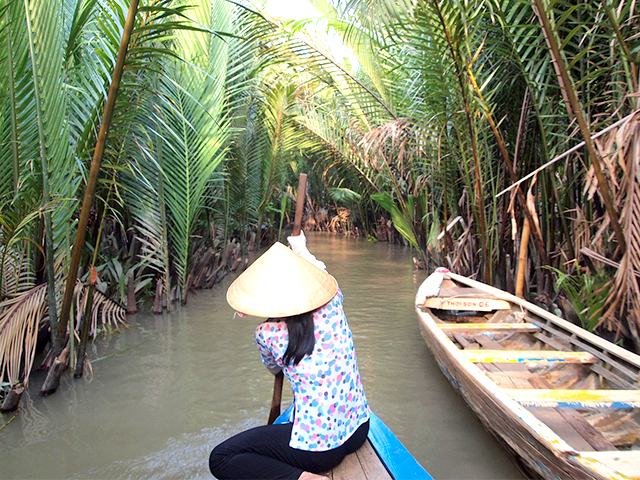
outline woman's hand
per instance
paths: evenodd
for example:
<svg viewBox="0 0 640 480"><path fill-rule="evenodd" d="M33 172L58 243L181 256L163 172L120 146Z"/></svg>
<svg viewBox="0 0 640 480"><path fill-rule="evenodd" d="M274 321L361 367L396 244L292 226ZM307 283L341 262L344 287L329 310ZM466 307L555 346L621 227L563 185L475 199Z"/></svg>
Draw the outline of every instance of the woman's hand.
<svg viewBox="0 0 640 480"><path fill-rule="evenodd" d="M287 237L287 240L292 250L292 251L319 268L326 271L326 265L321 261L317 259L314 255L310 253L306 246L306 238L302 230L299 235L295 236L291 236Z"/></svg>
<svg viewBox="0 0 640 480"><path fill-rule="evenodd" d="M286 238L293 252L299 254L303 252L307 251L306 242L306 238L303 231L300 231L300 234L296 236L290 236Z"/></svg>
<svg viewBox="0 0 640 480"><path fill-rule="evenodd" d="M283 370L279 367L271 368L267 367L268 370L275 376L276 376Z"/></svg>

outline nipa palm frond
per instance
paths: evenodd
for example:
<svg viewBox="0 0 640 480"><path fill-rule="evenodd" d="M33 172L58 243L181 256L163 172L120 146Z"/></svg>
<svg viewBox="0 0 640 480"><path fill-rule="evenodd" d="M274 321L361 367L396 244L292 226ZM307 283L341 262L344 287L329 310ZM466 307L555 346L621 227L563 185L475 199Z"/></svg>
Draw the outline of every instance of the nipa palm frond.
<svg viewBox="0 0 640 480"><path fill-rule="evenodd" d="M89 335L95 337L100 331L107 332L111 330L118 330L121 325L126 325L125 320L125 308L108 297L103 293L96 289L93 290L92 303ZM88 288L78 281L74 290L76 310L76 320L74 324L78 330L83 320L82 317L85 311L88 297Z"/></svg>
<svg viewBox="0 0 640 480"><path fill-rule="evenodd" d="M0 303L0 308L3 312L0 316L0 384L6 378L12 385L20 381L28 384L28 377L33 364L39 326L47 311L47 291L46 284L42 284L22 294Z"/></svg>
<svg viewBox="0 0 640 480"><path fill-rule="evenodd" d="M636 344L636 349L640 348L640 237L637 233L640 229L640 113L636 113L632 118L611 135L615 135L616 143L616 149L615 156L619 157L619 162L625 165L625 173L621 190L625 201L621 217L624 224L624 230L627 234L627 249L616 272L612 287L607 301L609 308L600 319L598 326L602 324L609 330L613 330L619 326L619 322L613 317L618 314L627 315L630 333Z"/></svg>
<svg viewBox="0 0 640 480"><path fill-rule="evenodd" d="M46 284L40 284L28 291L0 303L0 371L0 384L7 379L11 385L21 381L28 385L29 375L33 365L38 334L41 324L47 317L48 310L47 291ZM116 329L125 322L125 312L124 308L97 290L93 294L92 317L92 334L96 335L100 327L103 331L108 330L107 326ZM83 311L86 304L86 288L78 281L75 290L77 311L79 316ZM76 321L77 327L81 322Z"/></svg>

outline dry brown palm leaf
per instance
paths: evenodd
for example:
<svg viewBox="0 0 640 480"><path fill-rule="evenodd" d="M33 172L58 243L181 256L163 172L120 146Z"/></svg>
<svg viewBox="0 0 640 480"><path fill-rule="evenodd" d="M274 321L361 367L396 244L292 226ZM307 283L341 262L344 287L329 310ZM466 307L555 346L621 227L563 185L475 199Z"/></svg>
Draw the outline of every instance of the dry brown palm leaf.
<svg viewBox="0 0 640 480"><path fill-rule="evenodd" d="M592 235L591 233L594 223L601 225L606 223L606 217L598 219L593 222L589 221L582 207L576 206L574 210L569 212L574 214L574 218L571 223L574 245L579 250L583 248L591 248L598 251L602 251L603 239L602 235L603 227L601 226L596 234Z"/></svg>
<svg viewBox="0 0 640 480"><path fill-rule="evenodd" d="M46 284L41 284L28 291L0 303L0 371L0 384L6 379L12 384L21 381L28 385L29 374L33 366L39 326L46 318L48 308ZM117 330L119 326L125 324L125 309L120 305L99 291L94 291L90 334L96 336L99 326L104 330ZM78 281L75 289L77 312L84 312L87 288ZM76 320L76 328L81 323Z"/></svg>
<svg viewBox="0 0 640 480"><path fill-rule="evenodd" d="M91 321L89 335L94 337L99 333L99 329L104 330L118 330L121 325L126 325L125 316L125 308L95 288L92 296ZM74 292L76 309L76 317L75 328L79 328L81 321L81 317L85 311L88 294L88 287L78 281Z"/></svg>
<svg viewBox="0 0 640 480"><path fill-rule="evenodd" d="M33 364L37 339L38 327L48 309L46 300L47 296L46 284L41 284L26 292L4 301L0 305L2 312L0 316L0 384L6 378L12 385L20 381L28 384L28 377Z"/></svg>
<svg viewBox="0 0 640 480"><path fill-rule="evenodd" d="M398 119L386 123L367 132L362 135L359 145L363 152L365 164L382 171L384 167L389 168L387 164L393 164L398 170L400 178L404 176L405 166L410 165L413 160L422 156L425 150L424 146L428 132L410 119ZM431 136L435 136L435 132L431 132Z"/></svg>
<svg viewBox="0 0 640 480"><path fill-rule="evenodd" d="M613 331L619 331L621 327L620 320L615 317L626 313L628 319L626 323L636 347L640 351L640 283L636 274L640 271L640 110L633 117L615 132L617 155L622 155L625 162L625 174L622 179L621 189L624 199L624 205L621 216L628 245L615 276L613 286L607 303L609 307L598 323Z"/></svg>
<svg viewBox="0 0 640 480"><path fill-rule="evenodd" d="M474 255L475 247L472 232L472 220L467 223L462 220L459 224L462 229L461 233L457 237L453 248L446 256L448 268L452 271L458 272L462 275L468 276L472 275L475 270L474 259Z"/></svg>
<svg viewBox="0 0 640 480"><path fill-rule="evenodd" d="M35 286L35 280L34 269L30 258L24 250L13 249L9 249L9 251L5 251L2 262L0 284L0 298L6 298L29 290Z"/></svg>

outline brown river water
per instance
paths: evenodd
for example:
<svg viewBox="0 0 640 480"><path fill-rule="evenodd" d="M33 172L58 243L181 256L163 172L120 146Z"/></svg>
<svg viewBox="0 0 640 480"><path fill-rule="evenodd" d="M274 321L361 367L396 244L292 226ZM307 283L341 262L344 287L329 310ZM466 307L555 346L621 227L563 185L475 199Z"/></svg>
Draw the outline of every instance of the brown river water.
<svg viewBox="0 0 640 480"><path fill-rule="evenodd" d="M186 306L159 316L143 313L128 317L130 328L95 341L89 350L93 366L93 376L77 380L66 374L57 393L45 398L36 395L45 377L36 372L17 415L0 415L0 478L44 478L102 479L125 478L181 479L210 478L207 462L210 450L222 440L247 428L266 423L274 377L262 366L252 337L257 318L235 318L223 295L233 278L228 276L219 286L190 296ZM417 288L428 272L414 272L409 248L323 234L309 234L309 248L336 277L344 293L346 313L353 333L361 375L370 406L435 479L523 479L513 460L484 429L441 373L420 335L413 300ZM285 407L292 397L285 380Z"/></svg>

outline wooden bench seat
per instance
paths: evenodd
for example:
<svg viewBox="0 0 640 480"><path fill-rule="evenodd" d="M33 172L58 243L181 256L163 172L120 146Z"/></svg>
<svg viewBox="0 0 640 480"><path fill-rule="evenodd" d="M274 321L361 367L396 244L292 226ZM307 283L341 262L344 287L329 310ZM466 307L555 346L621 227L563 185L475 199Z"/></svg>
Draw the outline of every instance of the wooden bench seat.
<svg viewBox="0 0 640 480"><path fill-rule="evenodd" d="M619 451L594 451L580 452L580 456L585 458L586 460L593 459L598 461L612 468L616 471L631 479L640 479L640 451L636 450Z"/></svg>
<svg viewBox="0 0 640 480"><path fill-rule="evenodd" d="M527 333L528 332L537 332L541 330L538 326L532 323L457 323L439 323L438 326L445 332L464 332L475 333L483 331L503 331Z"/></svg>
<svg viewBox="0 0 640 480"><path fill-rule="evenodd" d="M574 352L543 350L464 350L463 353L468 360L474 363L544 363L548 362L565 363L595 363L598 359L591 354L583 352Z"/></svg>
<svg viewBox="0 0 640 480"><path fill-rule="evenodd" d="M578 450L588 451L593 450L612 450L616 447L609 442L598 431L573 409L559 408L542 408L526 407L529 411L563 438L569 445ZM525 389L552 388L545 380L531 373L524 363L499 364L488 363L484 364L478 364L479 368L487 370L486 374L504 389ZM500 344L485 335L477 335L469 339L474 341L488 349L497 350L503 350Z"/></svg>
<svg viewBox="0 0 640 480"><path fill-rule="evenodd" d="M559 407L582 408L640 408L640 390L583 390L571 389L567 390L555 389L505 389L505 392L521 404L530 407Z"/></svg>

